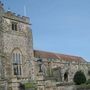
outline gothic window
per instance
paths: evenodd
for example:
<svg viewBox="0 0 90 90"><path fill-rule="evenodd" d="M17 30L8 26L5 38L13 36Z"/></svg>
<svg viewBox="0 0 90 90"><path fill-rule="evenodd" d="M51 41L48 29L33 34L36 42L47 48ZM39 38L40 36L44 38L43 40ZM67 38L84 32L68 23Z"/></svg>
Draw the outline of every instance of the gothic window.
<svg viewBox="0 0 90 90"><path fill-rule="evenodd" d="M22 55L20 51L19 50L15 50L12 54L13 67L13 74L16 75L21 75L22 73Z"/></svg>
<svg viewBox="0 0 90 90"><path fill-rule="evenodd" d="M12 30L17 31L17 23L13 22L12 23Z"/></svg>

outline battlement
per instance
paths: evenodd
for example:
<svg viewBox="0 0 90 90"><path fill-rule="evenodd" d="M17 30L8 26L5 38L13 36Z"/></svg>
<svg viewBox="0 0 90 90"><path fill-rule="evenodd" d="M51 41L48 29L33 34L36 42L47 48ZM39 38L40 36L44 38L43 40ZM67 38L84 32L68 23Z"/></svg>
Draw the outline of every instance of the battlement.
<svg viewBox="0 0 90 90"><path fill-rule="evenodd" d="M11 11L5 11L4 9L4 5L0 0L0 14L3 14L3 17L13 20L18 21L23 23L30 24L30 20L29 17L23 16L22 16Z"/></svg>
<svg viewBox="0 0 90 90"><path fill-rule="evenodd" d="M21 22L28 24L30 24L30 20L29 17L24 16L16 15L17 14L10 11L5 12L3 15L5 18L9 18L9 19Z"/></svg>

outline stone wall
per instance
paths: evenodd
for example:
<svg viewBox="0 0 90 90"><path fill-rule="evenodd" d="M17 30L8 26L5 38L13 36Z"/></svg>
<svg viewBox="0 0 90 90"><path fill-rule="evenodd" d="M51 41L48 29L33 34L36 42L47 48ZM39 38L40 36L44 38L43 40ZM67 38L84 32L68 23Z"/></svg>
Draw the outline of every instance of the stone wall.
<svg viewBox="0 0 90 90"><path fill-rule="evenodd" d="M90 78L90 76L88 74L89 69L90 65L90 63L89 65L86 61L86 63L82 63L68 62L63 62L60 60L59 59L55 61L54 59L54 61L50 61L50 63L47 59L43 58L42 59L42 71L44 72L42 72L44 76L48 76L48 71L50 71L50 72L53 76L54 78L52 79L58 78L56 79L61 81L59 82L73 82L73 78L76 72L80 70L83 71L87 78L87 79ZM38 62L35 61L35 75L37 78L37 74L39 73L39 67ZM67 80L65 80L65 74L67 74ZM35 59L38 60L38 58Z"/></svg>
<svg viewBox="0 0 90 90"><path fill-rule="evenodd" d="M7 12L3 11L1 15L1 10L0 12L0 22L1 20L0 25L0 56L1 54L3 58L1 60L3 64L3 72L4 70L3 74L5 75L3 75L5 80L8 81L9 84L10 82L10 86L11 88L13 84L14 86L14 82L15 83L23 81L27 81L26 80L31 78L29 77L33 77L32 73L32 68L33 64L32 66L33 60L34 59L33 56L34 56L33 53L33 46L32 31L30 27L29 17L28 19L28 17L24 17L23 15L23 17L17 16L13 13L11 12ZM18 76L13 75L12 57L12 53L15 49L16 51L17 49L20 50L21 54L22 52L22 74L18 80L17 77ZM15 30L12 30L12 22L18 23L17 24L17 28L16 32ZM31 61L31 66L30 64ZM32 76L30 76L31 74Z"/></svg>
<svg viewBox="0 0 90 90"><path fill-rule="evenodd" d="M74 90L74 86L61 86L56 88L58 89L56 90Z"/></svg>

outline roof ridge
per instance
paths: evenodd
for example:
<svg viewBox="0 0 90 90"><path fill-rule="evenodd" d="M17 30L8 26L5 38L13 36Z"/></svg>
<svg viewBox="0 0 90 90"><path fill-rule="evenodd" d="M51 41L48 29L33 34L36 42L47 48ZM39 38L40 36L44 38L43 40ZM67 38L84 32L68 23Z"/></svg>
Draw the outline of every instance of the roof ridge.
<svg viewBox="0 0 90 90"><path fill-rule="evenodd" d="M66 61L70 61L81 62L86 62L86 60L84 58L77 56L70 55L57 53L45 51L38 50L34 50L34 56L36 57L47 58L51 58L56 59L54 58L58 59L62 60L61 59Z"/></svg>
<svg viewBox="0 0 90 90"><path fill-rule="evenodd" d="M35 51L47 53L54 54L57 56L58 55L56 54L61 55L67 56L74 57L82 58L82 57L74 55L64 54L53 52L40 50L33 50Z"/></svg>

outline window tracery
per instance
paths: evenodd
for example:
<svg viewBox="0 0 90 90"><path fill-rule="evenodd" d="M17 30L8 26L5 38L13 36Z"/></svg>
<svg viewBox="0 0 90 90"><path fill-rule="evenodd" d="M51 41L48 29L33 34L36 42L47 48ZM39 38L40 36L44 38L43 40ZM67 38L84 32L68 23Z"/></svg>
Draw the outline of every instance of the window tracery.
<svg viewBox="0 0 90 90"><path fill-rule="evenodd" d="M15 50L14 52L13 50L12 56L13 68L13 74L16 75L21 75L22 73L22 55L20 51L19 50Z"/></svg>

